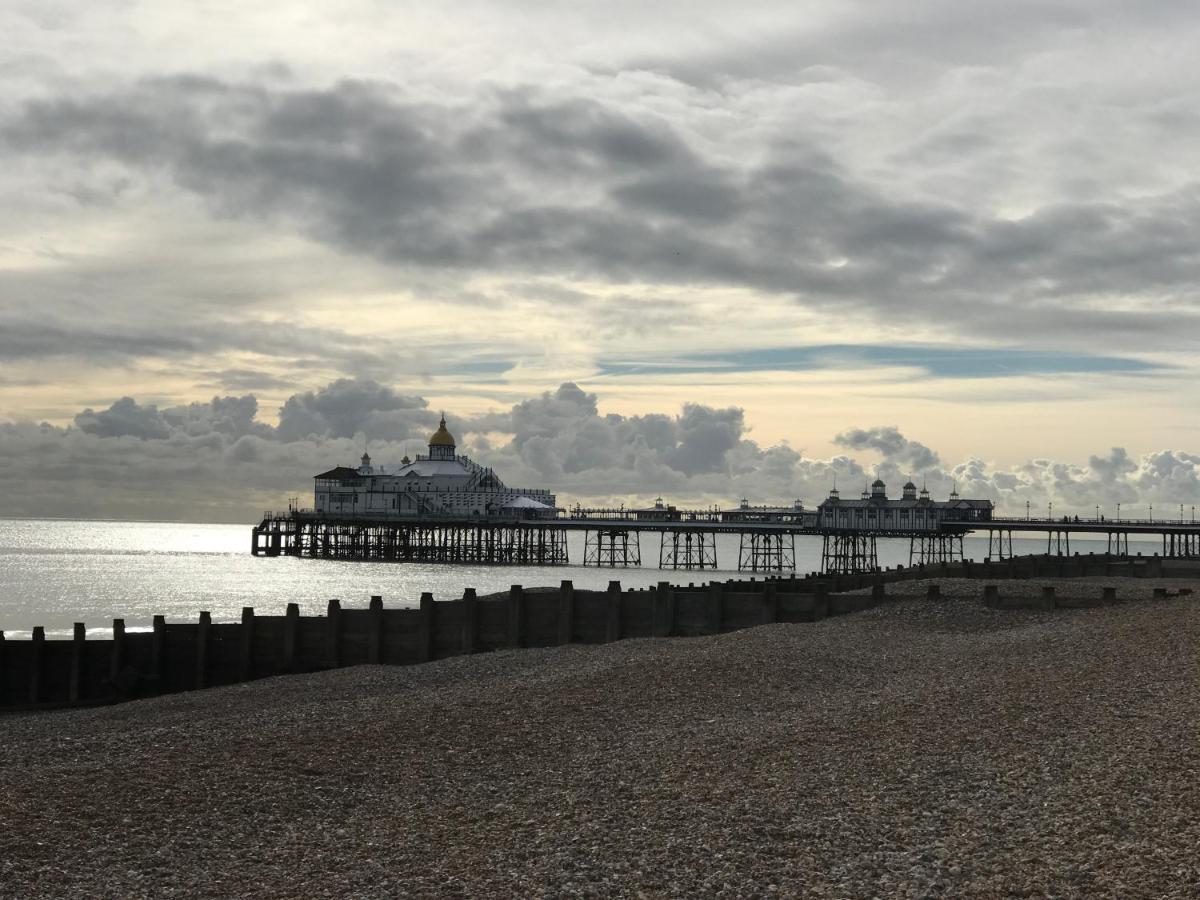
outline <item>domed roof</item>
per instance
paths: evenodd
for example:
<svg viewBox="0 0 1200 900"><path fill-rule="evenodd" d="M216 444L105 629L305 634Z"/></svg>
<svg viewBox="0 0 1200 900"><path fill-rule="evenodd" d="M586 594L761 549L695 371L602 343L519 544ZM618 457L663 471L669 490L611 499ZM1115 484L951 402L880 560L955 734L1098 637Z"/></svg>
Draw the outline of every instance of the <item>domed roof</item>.
<svg viewBox="0 0 1200 900"><path fill-rule="evenodd" d="M872 487L884 487L885 483L880 479L876 479L872 484Z"/></svg>
<svg viewBox="0 0 1200 900"><path fill-rule="evenodd" d="M903 488L907 490L915 490L916 488L915 484L910 480L904 484Z"/></svg>
<svg viewBox="0 0 1200 900"><path fill-rule="evenodd" d="M447 429L445 419L443 415L438 429L431 437L429 441L429 446L443 446L454 447L456 444L455 440Z"/></svg>

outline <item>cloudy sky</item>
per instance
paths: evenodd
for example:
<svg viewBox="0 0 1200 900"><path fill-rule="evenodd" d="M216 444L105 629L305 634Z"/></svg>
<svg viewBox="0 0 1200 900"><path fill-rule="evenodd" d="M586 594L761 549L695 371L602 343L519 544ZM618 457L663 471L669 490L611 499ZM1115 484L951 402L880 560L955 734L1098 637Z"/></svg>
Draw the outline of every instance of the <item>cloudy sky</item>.
<svg viewBox="0 0 1200 900"><path fill-rule="evenodd" d="M310 490L312 471L355 458L367 443L378 460L414 450L444 408L464 448L515 483L552 486L566 499L819 500L834 477L925 477L936 492L954 483L1022 512L1025 501L1084 511L1096 504L1200 503L1200 190L1194 161L1200 141L1200 11L1184 2L926 0L784 4L344 2L340 4L6 0L0 21L0 512L236 519Z"/></svg>

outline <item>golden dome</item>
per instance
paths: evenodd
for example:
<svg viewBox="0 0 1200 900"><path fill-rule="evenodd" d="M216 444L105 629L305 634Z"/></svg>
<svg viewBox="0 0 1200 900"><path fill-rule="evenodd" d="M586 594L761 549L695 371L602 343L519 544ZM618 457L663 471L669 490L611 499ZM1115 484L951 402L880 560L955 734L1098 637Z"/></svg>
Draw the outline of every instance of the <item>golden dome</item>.
<svg viewBox="0 0 1200 900"><path fill-rule="evenodd" d="M430 437L429 446L441 446L454 447L456 443L454 438L447 430L445 418L442 416L438 430Z"/></svg>

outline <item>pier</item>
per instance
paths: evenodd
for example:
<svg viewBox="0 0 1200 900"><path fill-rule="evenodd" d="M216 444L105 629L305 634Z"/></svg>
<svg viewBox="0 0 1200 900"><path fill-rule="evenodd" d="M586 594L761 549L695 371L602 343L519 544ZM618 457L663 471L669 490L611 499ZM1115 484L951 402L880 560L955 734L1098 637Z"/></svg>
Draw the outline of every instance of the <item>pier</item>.
<svg viewBox="0 0 1200 900"><path fill-rule="evenodd" d="M667 515L652 516L643 511L576 508L552 518L450 517L420 516L335 517L302 510L266 514L252 532L252 553L257 556L289 556L324 559L556 566L569 564L567 533L585 532L583 565L614 568L642 567L645 542L657 542L657 568L668 570L709 570L718 568L715 534L739 535L738 571L783 573L795 570L795 537L816 536L822 539L821 572L831 574L869 573L878 569L878 540L908 541L910 565L962 561L964 536L987 533L990 559L999 561L1012 557L1012 535L1046 534L1048 555L1071 556L1071 537L1101 537L1113 556L1129 556L1130 536L1159 538L1162 558L1200 557L1200 523L1188 521L993 517L959 520L949 516L919 527L901 522L884 525L870 519L829 525L819 513L788 510L747 514L746 508L673 510Z"/></svg>

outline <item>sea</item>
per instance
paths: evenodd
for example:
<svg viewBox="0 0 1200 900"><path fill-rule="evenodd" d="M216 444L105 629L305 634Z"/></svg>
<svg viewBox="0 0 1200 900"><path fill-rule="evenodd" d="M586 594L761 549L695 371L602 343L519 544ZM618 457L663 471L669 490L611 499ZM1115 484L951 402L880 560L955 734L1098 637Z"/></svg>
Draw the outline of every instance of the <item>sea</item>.
<svg viewBox="0 0 1200 900"><path fill-rule="evenodd" d="M717 572L658 570L659 536L641 535L642 568L599 569L580 565L584 556L583 533L569 533L567 566L489 566L450 564L359 562L251 556L251 524L212 524L44 519L0 519L0 629L7 639L28 638L33 626L44 626L48 639L70 636L74 623L84 623L90 636L110 636L113 619L123 619L128 631L150 629L155 614L177 622L195 621L201 611L208 611L215 622L239 620L244 606L266 615L281 615L289 602L298 603L302 614L323 614L330 598L338 598L344 607L367 606L371 595L383 595L385 606L417 606L421 592L431 591L436 599L458 599L469 586L481 594L505 590L511 585L555 586L567 578L580 588L603 588L613 579L628 587L650 586L664 580L684 585L737 575L739 536L717 535ZM821 538L796 537L796 571L803 573L820 569ZM908 564L908 539L879 539L879 565ZM964 556L979 560L988 555L987 536L964 539ZM1013 538L1014 553L1046 553L1046 539ZM1072 541L1072 552L1104 552L1104 541Z"/></svg>

